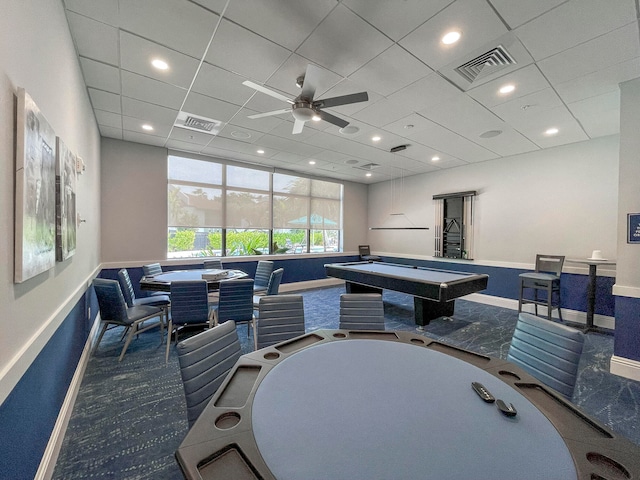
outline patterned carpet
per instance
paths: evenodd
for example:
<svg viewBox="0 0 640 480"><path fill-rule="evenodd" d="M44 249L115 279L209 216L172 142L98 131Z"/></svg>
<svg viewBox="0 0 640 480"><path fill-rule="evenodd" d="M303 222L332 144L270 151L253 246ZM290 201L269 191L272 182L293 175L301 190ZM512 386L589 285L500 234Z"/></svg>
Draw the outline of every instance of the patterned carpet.
<svg viewBox="0 0 640 480"><path fill-rule="evenodd" d="M186 410L175 348L172 346L168 366L164 361L164 345L160 346L160 336L157 329L144 333L134 340L122 362L116 361L122 347L119 329L107 334L89 362L70 421L54 473L53 479L178 479L183 478L173 455L187 432ZM573 401L585 411L640 446L640 383L608 374L609 360L613 352L613 336L590 333L586 338L577 385ZM458 299L453 320L437 319L424 329L423 335L480 353L502 358L506 356L517 318L515 311ZM303 291L305 304L305 320L307 331L338 327L339 295L345 291L342 287ZM413 298L407 295L384 291L386 329L416 332L413 317ZM253 341L247 338L247 327L242 325L237 328L244 352L251 352Z"/></svg>

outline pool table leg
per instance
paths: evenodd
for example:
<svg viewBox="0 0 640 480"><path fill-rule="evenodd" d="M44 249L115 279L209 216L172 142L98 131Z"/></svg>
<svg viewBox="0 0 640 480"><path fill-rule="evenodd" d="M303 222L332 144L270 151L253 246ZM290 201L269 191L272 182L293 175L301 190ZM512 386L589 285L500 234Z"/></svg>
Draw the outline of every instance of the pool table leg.
<svg viewBox="0 0 640 480"><path fill-rule="evenodd" d="M454 300L446 302L437 302L418 297L414 297L414 314L415 322L419 330L423 330L425 325L429 324L431 320L442 317L451 317L454 313Z"/></svg>

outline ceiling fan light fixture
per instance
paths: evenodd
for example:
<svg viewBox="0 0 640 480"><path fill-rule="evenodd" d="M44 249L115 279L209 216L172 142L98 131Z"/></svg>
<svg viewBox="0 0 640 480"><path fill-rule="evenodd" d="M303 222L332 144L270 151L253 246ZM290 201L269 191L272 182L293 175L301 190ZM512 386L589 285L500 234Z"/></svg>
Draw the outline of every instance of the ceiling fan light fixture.
<svg viewBox="0 0 640 480"><path fill-rule="evenodd" d="M306 103L296 104L293 106L292 113L293 117L297 120L305 122L312 119L316 114L314 110Z"/></svg>

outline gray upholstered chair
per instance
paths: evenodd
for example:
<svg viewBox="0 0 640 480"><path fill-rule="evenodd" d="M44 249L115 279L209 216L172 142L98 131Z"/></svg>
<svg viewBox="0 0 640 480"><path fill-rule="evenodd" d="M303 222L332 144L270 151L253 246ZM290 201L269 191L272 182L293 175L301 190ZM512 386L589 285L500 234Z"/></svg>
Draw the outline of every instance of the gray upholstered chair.
<svg viewBox="0 0 640 480"><path fill-rule="evenodd" d="M241 355L241 348L234 321L228 321L182 341L177 344L178 357L187 406L187 412L189 427L192 426L222 383Z"/></svg>
<svg viewBox="0 0 640 480"><path fill-rule="evenodd" d="M507 359L522 368L540 381L557 391L567 399L571 400L576 382L579 364L584 342L584 334L576 329L527 313L520 313L508 352Z"/></svg>
<svg viewBox="0 0 640 480"><path fill-rule="evenodd" d="M173 281L170 286L171 294L171 313L168 324L168 330L165 360L168 361L171 338L175 330L176 343L178 342L179 328L187 325L192 326L201 326L204 328L210 326L209 311L208 288L206 280L188 280L183 281Z"/></svg>
<svg viewBox="0 0 640 480"><path fill-rule="evenodd" d="M254 344L256 349L263 348L300 335L305 334L304 305L302 295L267 295L259 298L257 326L257 332L254 338Z"/></svg>
<svg viewBox="0 0 640 480"><path fill-rule="evenodd" d="M385 330L384 315L384 306L381 294L373 293L346 293L340 295L340 299L339 328L351 330Z"/></svg>
<svg viewBox="0 0 640 480"><path fill-rule="evenodd" d="M236 323L247 323L247 335L249 335L249 323L252 327L255 338L255 319L253 311L253 295L254 279L241 278L243 279L228 280L220 283L218 304L213 307L213 319L215 325L221 324L232 319Z"/></svg>
<svg viewBox="0 0 640 480"><path fill-rule="evenodd" d="M203 267L206 269L216 269L221 270L224 268L220 259L211 259L209 260L205 260L203 263Z"/></svg>
<svg viewBox="0 0 640 480"><path fill-rule="evenodd" d="M274 268L274 264L272 261L264 260L259 260L257 266L256 273L254 279L254 293L259 294L266 292L271 274Z"/></svg>
<svg viewBox="0 0 640 480"><path fill-rule="evenodd" d="M161 341L163 340L164 333L163 312L161 308L145 305L128 307L122 292L119 282L115 280L96 278L93 283L99 306L102 328L95 346L97 348L107 329L121 326L125 327L126 339L118 360L122 360L134 336L153 328L160 327ZM143 325L145 321L155 318L159 317L159 322L153 322Z"/></svg>
<svg viewBox="0 0 640 480"><path fill-rule="evenodd" d="M519 306L518 311L522 313L522 305L529 303L534 304L535 314L538 315L538 305L543 305L547 307L547 319L551 320L552 309L557 308L560 320L562 321L561 308L560 281L561 273L565 257L556 255L543 255L536 255L535 271L523 273L519 275L520 282L519 295ZM526 296L527 289L533 290L533 299L527 298ZM545 297L544 301L539 299L538 295L541 290L545 292ZM552 301L555 295L556 301Z"/></svg>
<svg viewBox="0 0 640 480"><path fill-rule="evenodd" d="M160 308L163 310L165 325L168 318L168 311L170 304L170 299L169 295L155 295L147 297L136 298L135 291L129 275L127 269L122 269L118 271L118 278L121 288L123 294L128 307L143 305L155 306Z"/></svg>
<svg viewBox="0 0 640 480"><path fill-rule="evenodd" d="M279 292L279 288L283 275L284 271L283 267L275 270L271 273L267 288L263 295L254 295L253 300L254 308L258 308L259 303L260 299L264 296L277 295Z"/></svg>

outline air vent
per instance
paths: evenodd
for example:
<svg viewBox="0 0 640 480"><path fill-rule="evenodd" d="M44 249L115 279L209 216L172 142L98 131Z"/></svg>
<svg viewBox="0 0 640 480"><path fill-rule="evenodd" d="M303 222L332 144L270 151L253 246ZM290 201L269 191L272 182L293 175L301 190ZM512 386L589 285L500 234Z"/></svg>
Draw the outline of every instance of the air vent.
<svg viewBox="0 0 640 480"><path fill-rule="evenodd" d="M196 131L215 135L219 132L222 122L212 119L195 115L185 112L180 112L174 125L178 127L184 128Z"/></svg>
<svg viewBox="0 0 640 480"><path fill-rule="evenodd" d="M494 73L509 66L517 63L501 44L493 49L455 68L455 71L468 81L472 83L476 80Z"/></svg>
<svg viewBox="0 0 640 480"><path fill-rule="evenodd" d="M360 169L370 171L380 167L380 165L375 163L367 163L369 164L364 164L360 166L354 167Z"/></svg>

